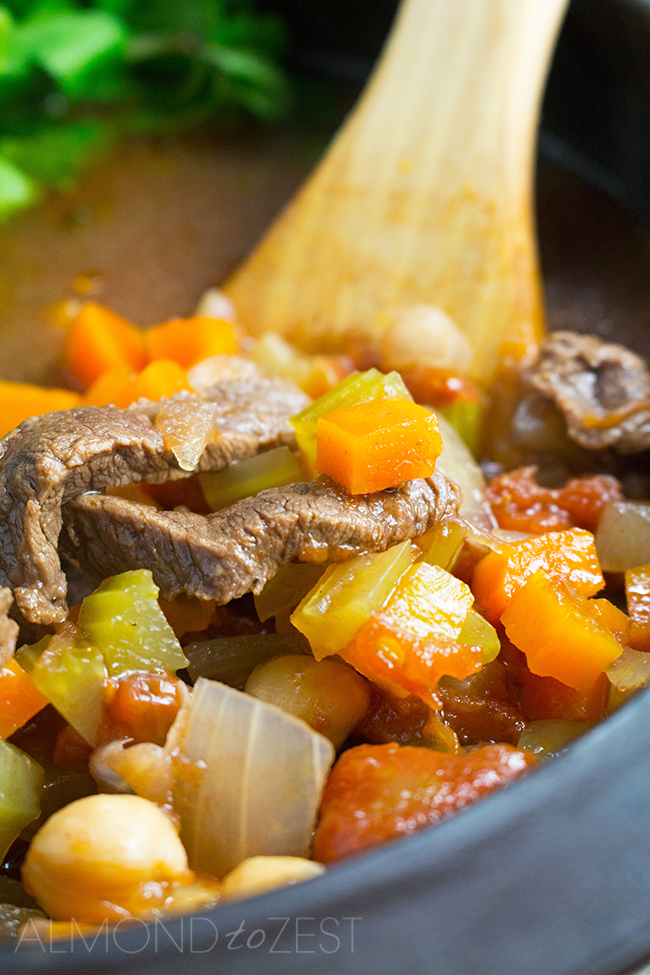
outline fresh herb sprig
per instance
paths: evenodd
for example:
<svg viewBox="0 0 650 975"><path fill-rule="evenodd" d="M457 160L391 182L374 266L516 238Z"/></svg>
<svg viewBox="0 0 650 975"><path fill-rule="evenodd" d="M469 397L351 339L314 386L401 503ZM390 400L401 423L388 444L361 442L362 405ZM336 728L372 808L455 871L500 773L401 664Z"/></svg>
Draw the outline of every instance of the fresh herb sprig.
<svg viewBox="0 0 650 975"><path fill-rule="evenodd" d="M0 221L35 202L47 187L70 188L80 172L110 144L125 134L176 132L215 117L249 115L268 121L283 117L288 103L288 81L279 66L285 40L282 22L275 14L258 11L253 0L7 0L0 4Z"/></svg>

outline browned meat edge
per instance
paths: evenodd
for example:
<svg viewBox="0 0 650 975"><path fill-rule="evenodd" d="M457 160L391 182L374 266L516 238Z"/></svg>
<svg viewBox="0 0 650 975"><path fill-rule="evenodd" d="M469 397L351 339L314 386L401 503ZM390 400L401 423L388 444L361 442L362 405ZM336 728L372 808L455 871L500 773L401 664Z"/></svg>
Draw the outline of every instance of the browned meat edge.
<svg viewBox="0 0 650 975"><path fill-rule="evenodd" d="M622 454L640 452L650 448L650 376L647 366L641 358L622 346L603 342L595 336L584 336L569 332L554 332L541 343L538 361L526 380L537 390L554 401L565 416L569 436L584 447L594 450L612 448Z"/></svg>
<svg viewBox="0 0 650 975"><path fill-rule="evenodd" d="M61 505L86 492L143 481L156 483L188 476L164 445L162 436L153 424L160 404L142 403L125 410L112 407L81 407L26 420L0 443L0 584L13 588L17 604L28 621L49 624L66 619L66 578L61 570L56 547L61 527ZM214 403L218 435L205 449L194 471L219 470L231 463L279 445L294 443L294 432L286 421L305 406L309 400L292 383L251 375L249 362L245 374L223 378L201 397Z"/></svg>
<svg viewBox="0 0 650 975"><path fill-rule="evenodd" d="M13 656L19 631L19 625L7 615L13 603L13 597L10 589L6 588L0 588L0 668L4 668Z"/></svg>
<svg viewBox="0 0 650 975"><path fill-rule="evenodd" d="M150 568L163 596L170 600L182 594L225 603L250 591L257 593L282 565L293 559L308 562L342 561L366 551L382 551L405 539L416 537L457 509L459 501L458 489L437 472L429 480L412 480L398 488L363 496L349 496L329 478L267 490L211 515L162 511L117 497L96 494L82 495L63 508L64 528L61 538L62 549L87 570L101 577L136 568Z"/></svg>

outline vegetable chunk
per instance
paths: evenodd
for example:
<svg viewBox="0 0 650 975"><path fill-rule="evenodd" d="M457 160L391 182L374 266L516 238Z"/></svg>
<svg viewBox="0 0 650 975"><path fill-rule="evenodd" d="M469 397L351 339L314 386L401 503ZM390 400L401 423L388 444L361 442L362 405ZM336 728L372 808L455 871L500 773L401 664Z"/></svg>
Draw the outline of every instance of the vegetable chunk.
<svg viewBox="0 0 650 975"><path fill-rule="evenodd" d="M534 674L553 677L565 684L585 693L591 689L599 677L622 652L622 648L609 631L599 621L588 601L558 581L551 582L537 571L513 596L501 618L509 638L526 655L529 668Z"/></svg>
<svg viewBox="0 0 650 975"><path fill-rule="evenodd" d="M336 411L318 419L316 470L318 474L328 474L344 486L350 494L366 494L397 486L404 481L419 477L429 477L442 450L442 440L437 420L433 414L424 407L402 398L372 400Z"/></svg>
<svg viewBox="0 0 650 975"><path fill-rule="evenodd" d="M390 743L385 745L360 745L345 752L332 770L325 789L314 844L314 859L324 863L344 858L436 823L456 813L518 777L536 762L534 756L507 745L491 745L466 754L451 756L425 748Z"/></svg>

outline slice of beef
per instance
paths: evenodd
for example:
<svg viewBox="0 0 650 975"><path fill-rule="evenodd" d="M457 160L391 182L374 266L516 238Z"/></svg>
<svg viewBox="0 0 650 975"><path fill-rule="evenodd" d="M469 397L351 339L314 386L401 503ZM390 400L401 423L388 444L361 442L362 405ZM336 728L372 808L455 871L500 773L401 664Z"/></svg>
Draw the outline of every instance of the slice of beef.
<svg viewBox="0 0 650 975"><path fill-rule="evenodd" d="M292 383L251 375L249 371L225 377L202 395L215 405L216 436L207 444L194 471L182 470L154 422L160 405L144 402L124 410L113 407L81 407L26 420L0 443L0 583L12 587L18 606L28 621L48 624L66 619L66 579L61 569L56 547L61 526L61 505L82 493L142 481L156 483L187 476L197 471L220 470L232 462L280 445L293 443L294 433L287 420L306 405L308 398Z"/></svg>
<svg viewBox="0 0 650 975"><path fill-rule="evenodd" d="M622 346L604 342L594 336L585 336L566 331L549 334L541 345L538 361L527 379L534 388L554 401L566 418L569 436L584 447L594 450L611 448L622 454L640 452L650 448L650 374L643 359Z"/></svg>
<svg viewBox="0 0 650 975"><path fill-rule="evenodd" d="M114 496L86 494L67 504L63 510L64 528L60 541L65 552L87 570L103 577L133 568L150 568L164 598L171 599L183 594L224 604L250 591L258 594L266 581L291 559L307 562L343 561L363 552L384 550L403 540L417 536L458 509L458 490L439 472L427 480L412 480L399 488L353 497L328 478L267 490L208 516L178 511L161 511Z"/></svg>
<svg viewBox="0 0 650 975"><path fill-rule="evenodd" d="M13 603L13 596L9 588L4 587L0 589L0 668L4 668L13 656L15 651L16 643L19 631L19 625L12 619L8 615Z"/></svg>

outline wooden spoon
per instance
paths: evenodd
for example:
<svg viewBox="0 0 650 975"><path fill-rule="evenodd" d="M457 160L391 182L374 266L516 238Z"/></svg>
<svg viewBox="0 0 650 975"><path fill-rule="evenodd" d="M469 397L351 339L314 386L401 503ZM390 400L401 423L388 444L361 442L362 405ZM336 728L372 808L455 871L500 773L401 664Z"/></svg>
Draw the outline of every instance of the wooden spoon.
<svg viewBox="0 0 650 975"><path fill-rule="evenodd" d="M544 327L534 230L532 198L534 155L540 98L554 41L568 0L404 0L385 50L362 97L315 172L226 286L242 320L256 335L270 330L283 334L308 351L342 350L351 336L375 340L387 322L405 306L422 303L440 305L470 337L474 350L473 377L484 384L491 380L504 338L520 346L537 339Z"/></svg>

